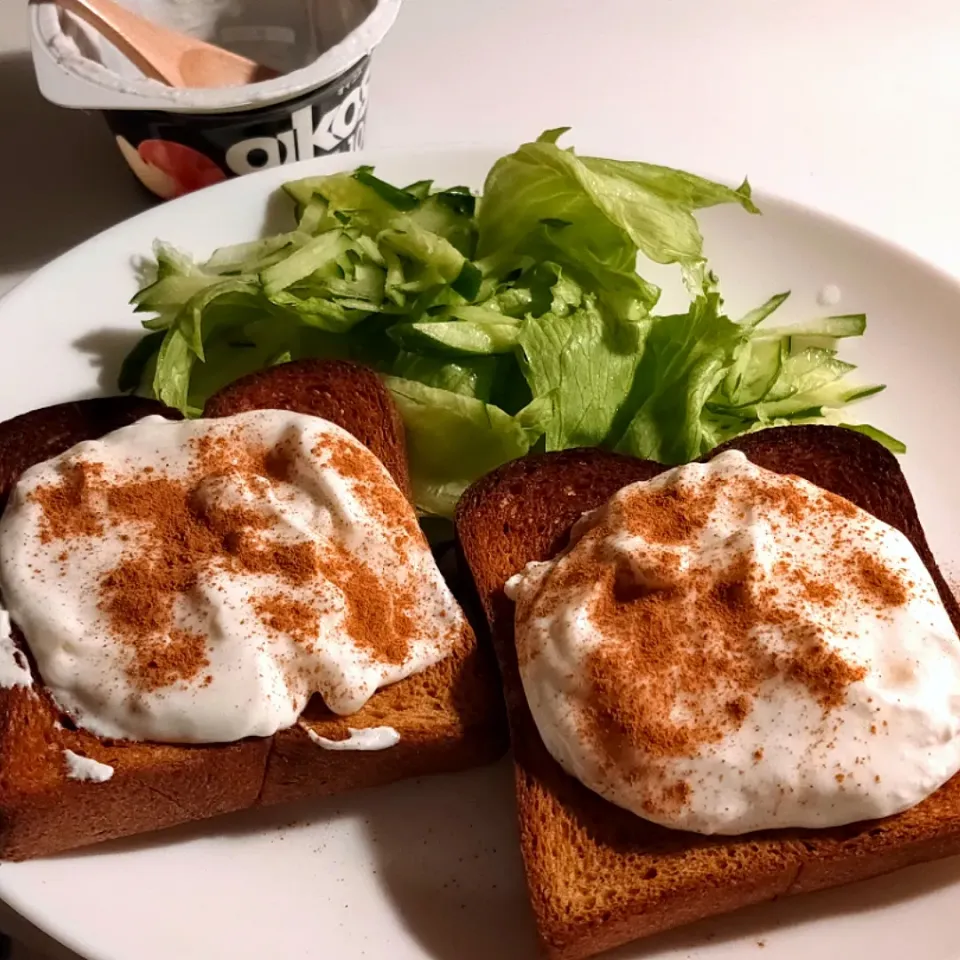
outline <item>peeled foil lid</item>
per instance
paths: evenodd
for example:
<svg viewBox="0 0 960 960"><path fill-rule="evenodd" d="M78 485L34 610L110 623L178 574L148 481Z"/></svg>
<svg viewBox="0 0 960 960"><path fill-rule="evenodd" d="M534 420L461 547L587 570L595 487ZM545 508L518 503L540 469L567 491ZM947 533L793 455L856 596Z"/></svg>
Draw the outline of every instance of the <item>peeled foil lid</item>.
<svg viewBox="0 0 960 960"><path fill-rule="evenodd" d="M32 53L39 86L46 99L63 106L87 109L156 110L196 113L218 113L253 109L286 100L333 81L378 46L396 18L402 0L118 0L124 7L158 24L222 46L282 72L280 77L256 84L218 89L175 89L147 77L99 33L51 2L33 3L30 8Z"/></svg>

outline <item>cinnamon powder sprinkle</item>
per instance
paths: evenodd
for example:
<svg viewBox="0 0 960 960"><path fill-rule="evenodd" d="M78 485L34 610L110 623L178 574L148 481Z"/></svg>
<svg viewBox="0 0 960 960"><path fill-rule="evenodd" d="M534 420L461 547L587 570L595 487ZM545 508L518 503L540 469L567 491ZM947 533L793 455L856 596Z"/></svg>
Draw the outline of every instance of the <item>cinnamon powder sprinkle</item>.
<svg viewBox="0 0 960 960"><path fill-rule="evenodd" d="M694 755L702 745L720 741L731 726L739 728L749 711L751 693L776 672L776 664L749 631L758 618L751 594L745 588L745 565L739 562L712 585L709 570L685 576L684 581L646 591L628 592L617 588L615 567L608 565L599 572L600 582L590 613L592 622L607 642L587 655L586 668L593 692L585 721L594 738L608 743L620 737L629 743L642 743L649 754L663 758ZM693 579L703 588L697 604L689 603ZM714 709L715 703L727 703L724 711Z"/></svg>
<svg viewBox="0 0 960 960"><path fill-rule="evenodd" d="M208 434L193 438L191 444L199 471L204 474L241 474L248 477L255 476L282 482L290 482L294 472L295 453L290 443L282 441L277 445L266 447L251 444L245 439L241 430L238 428L229 433L216 435Z"/></svg>
<svg viewBox="0 0 960 960"><path fill-rule="evenodd" d="M793 572L793 577L800 587L805 598L815 604L826 607L832 606L840 600L841 593L838 587L821 577L815 577L811 572L796 568Z"/></svg>
<svg viewBox="0 0 960 960"><path fill-rule="evenodd" d="M343 476L350 477L356 493L370 511L401 529L402 535L420 546L425 545L426 541L422 530L411 513L409 502L400 490L393 485L385 482L382 470L360 449L353 444L336 437L327 437L312 450L314 456L325 457L329 465ZM406 543L398 542L396 547L403 554Z"/></svg>
<svg viewBox="0 0 960 960"><path fill-rule="evenodd" d="M41 507L41 529L40 538L42 543L79 537L93 537L102 535L103 527L95 508L93 497L101 482L104 469L103 464L78 461L61 466L62 478L58 484L38 486L30 495L30 499Z"/></svg>
<svg viewBox="0 0 960 960"><path fill-rule="evenodd" d="M740 487L745 499L753 505L780 512L793 523L800 523L808 519L811 513L816 507L805 490L795 485L777 484L770 484L753 477L741 477L731 482Z"/></svg>
<svg viewBox="0 0 960 960"><path fill-rule="evenodd" d="M408 657L411 639L417 631L414 616L415 594L413 586L392 584L389 589L367 565L351 557L335 543L320 559L320 571L326 578L340 586L345 598L347 607L345 629L355 644L382 662L399 665Z"/></svg>
<svg viewBox="0 0 960 960"><path fill-rule="evenodd" d="M829 493L825 500L795 485L737 477L635 492L611 502L533 596L521 597L516 614L519 622L547 616L573 592L588 593L589 618L604 642L587 653L584 664L590 694L580 708L579 728L596 746L604 767L623 770L638 743L652 762L644 776L656 775L658 762L695 755L742 727L763 684L775 678L802 689L827 715L846 701L848 687L868 675L865 667L843 657L826 644L822 628L797 604L798 600L829 610L843 599L843 590L853 589L884 609L907 602L908 587L864 551L836 550L828 556L828 570L802 568L788 549L774 568L772 581L747 552L734 555L723 571L707 566L681 571L676 547L697 544L722 491L741 502L775 511L770 521L776 531L785 519L801 529L794 540L803 544L802 528L828 512L855 524L860 511L845 499ZM643 554L641 568L609 550L609 536L624 529L652 544ZM681 789L649 799L651 813L662 812L686 793ZM521 667L538 652L522 631L517 638ZM768 645L770 629L777 630L783 644ZM848 568L852 562L856 572L850 585ZM763 758L762 748L752 756L757 763Z"/></svg>
<svg viewBox="0 0 960 960"><path fill-rule="evenodd" d="M192 465L187 479L174 479L152 471L108 480L102 464L79 461L64 467L59 482L38 488L30 495L40 505L42 542L102 536L106 526L125 526L119 538L130 543L120 561L99 582L99 605L114 635L128 650L127 674L132 685L144 692L195 679L210 665L204 636L177 628L174 617L178 598L188 595L211 568L234 574L269 575L290 586L302 586L322 575L342 591L346 602L346 631L375 661L402 664L417 633L414 587L388 589L368 566L334 544L319 550L312 542L271 539L272 518L246 506L223 508L198 494L205 483L236 476L256 493L267 481L288 482L295 468L294 450L282 443L271 449L253 448L238 432L192 440ZM367 498L391 521L423 538L405 498L359 453L343 443L336 466L365 485ZM308 645L318 639L320 609L277 592L255 602L255 613L268 628Z"/></svg>
<svg viewBox="0 0 960 960"><path fill-rule="evenodd" d="M810 640L787 659L785 673L788 678L802 685L827 710L841 706L845 699L845 691L850 684L863 679L867 672L864 667L851 665L835 652L826 647L817 639L815 630L809 629Z"/></svg>
<svg viewBox="0 0 960 960"><path fill-rule="evenodd" d="M672 485L652 492L645 496L626 499L620 503L621 521L630 533L650 541L666 544L678 544L688 540L705 526L718 494L718 483L707 484L708 490L697 489L679 484Z"/></svg>
<svg viewBox="0 0 960 960"><path fill-rule="evenodd" d="M903 606L909 598L908 589L902 578L896 575L887 568L875 557L865 551L857 550L851 555L852 581L868 599L882 608Z"/></svg>
<svg viewBox="0 0 960 960"><path fill-rule="evenodd" d="M692 791L690 785L686 781L678 780L669 785L661 786L652 790L650 796L644 800L642 807L648 814L657 815L663 815L670 812L679 812L688 802Z"/></svg>
<svg viewBox="0 0 960 960"><path fill-rule="evenodd" d="M170 630L168 642L157 639L136 644L133 662L128 668L128 674L140 690L147 692L170 686L180 681L191 681L210 663L207 653L206 638L201 634L179 629Z"/></svg>
<svg viewBox="0 0 960 960"><path fill-rule="evenodd" d="M158 477L150 479L125 481L104 490L110 521L135 523L142 535L135 549L100 580L101 606L116 636L135 651L128 670L131 681L141 681L149 690L181 680L188 681L201 669L187 663L178 675L171 664L160 675L168 682L160 684L143 673L141 646L148 646L147 660L157 659L157 636L173 635L174 606L178 598L195 588L202 573L213 565L237 573L272 574L291 584L303 584L318 571L314 547L308 543L273 543L256 535L268 525L262 516L247 508L214 509L199 503L192 480L184 482Z"/></svg>
<svg viewBox="0 0 960 960"><path fill-rule="evenodd" d="M289 636L312 652L318 637L320 625L319 611L313 606L283 594L273 594L254 601L254 608L262 621L271 630Z"/></svg>

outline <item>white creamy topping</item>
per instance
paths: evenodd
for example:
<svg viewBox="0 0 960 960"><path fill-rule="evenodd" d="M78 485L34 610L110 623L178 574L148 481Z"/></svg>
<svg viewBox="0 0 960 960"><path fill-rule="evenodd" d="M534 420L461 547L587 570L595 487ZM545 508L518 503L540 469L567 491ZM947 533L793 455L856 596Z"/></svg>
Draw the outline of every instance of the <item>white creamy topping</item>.
<svg viewBox="0 0 960 960"><path fill-rule="evenodd" d="M341 740L335 740L323 737L305 726L303 728L312 742L324 749L338 751L377 751L387 749L396 745L401 739L399 734L394 728L387 726L382 726L370 728L348 728L348 737Z"/></svg>
<svg viewBox="0 0 960 960"><path fill-rule="evenodd" d="M610 801L665 826L704 833L735 834L774 827L825 827L892 815L922 801L960 769L960 642L926 567L904 534L797 477L785 477L755 467L740 452L727 452L704 464L690 464L625 488L574 528L570 547L551 562L533 564L507 582L507 593L517 601L516 634L523 684L534 719L548 749L564 769Z"/></svg>
<svg viewBox="0 0 960 960"><path fill-rule="evenodd" d="M345 431L322 419L284 411L255 411L223 419L173 422L152 416L27 470L14 490L0 524L0 586L11 617L23 631L44 681L60 707L80 725L102 737L175 742L222 742L270 734L294 724L312 694L319 693L330 709L342 715L358 711L377 689L436 664L458 643L466 624L417 526L414 512L378 459ZM85 510L64 534L62 517L50 513L50 491L71 491ZM178 501L188 520L172 515L152 491L159 482L187 491ZM212 538L224 553L192 565L190 536ZM136 623L156 619L158 634L143 636L116 628L118 615ZM274 469L244 467L252 450L280 458ZM220 461L198 467L198 450L220 450ZM320 567L303 572L294 561L305 551ZM183 581L173 592L163 593L166 570ZM293 556L287 572L270 558L275 553Z"/></svg>
<svg viewBox="0 0 960 960"><path fill-rule="evenodd" d="M0 609L0 687L7 688L32 686L33 681L25 655L17 647L13 639L9 614L4 610Z"/></svg>
<svg viewBox="0 0 960 960"><path fill-rule="evenodd" d="M68 749L64 749L63 753L67 768L67 776L71 779L92 781L100 783L110 780L114 773L114 768L109 765L78 754Z"/></svg>

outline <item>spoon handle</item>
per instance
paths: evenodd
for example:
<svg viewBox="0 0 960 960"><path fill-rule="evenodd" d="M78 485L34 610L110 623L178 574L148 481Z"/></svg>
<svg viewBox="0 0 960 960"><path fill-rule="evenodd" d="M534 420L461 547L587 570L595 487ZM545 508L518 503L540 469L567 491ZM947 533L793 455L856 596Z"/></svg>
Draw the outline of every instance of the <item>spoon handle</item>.
<svg viewBox="0 0 960 960"><path fill-rule="evenodd" d="M151 23L112 0L53 0L61 7L89 24L115 46L147 76L173 87L223 87L262 81L278 76L277 72L224 49L195 38Z"/></svg>
<svg viewBox="0 0 960 960"><path fill-rule="evenodd" d="M111 0L56 0L57 4L92 26L142 71L147 76L173 87L184 86L179 67L180 51L169 47L171 34L132 13ZM165 54L164 47L170 51Z"/></svg>

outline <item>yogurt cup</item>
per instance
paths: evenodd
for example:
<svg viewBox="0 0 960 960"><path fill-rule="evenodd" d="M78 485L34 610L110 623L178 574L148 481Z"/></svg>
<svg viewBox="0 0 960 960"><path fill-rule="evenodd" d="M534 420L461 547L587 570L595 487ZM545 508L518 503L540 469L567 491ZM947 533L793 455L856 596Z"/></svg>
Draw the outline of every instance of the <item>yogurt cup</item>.
<svg viewBox="0 0 960 960"><path fill-rule="evenodd" d="M113 46L85 24L49 2L30 5L31 46L39 87L45 98L61 106L102 111L124 157L140 181L157 196L168 199L243 173L363 147L371 55L397 17L401 0L119 0L124 6L161 24L223 46L282 72L278 78L250 85L218 89L175 89L146 77Z"/></svg>

